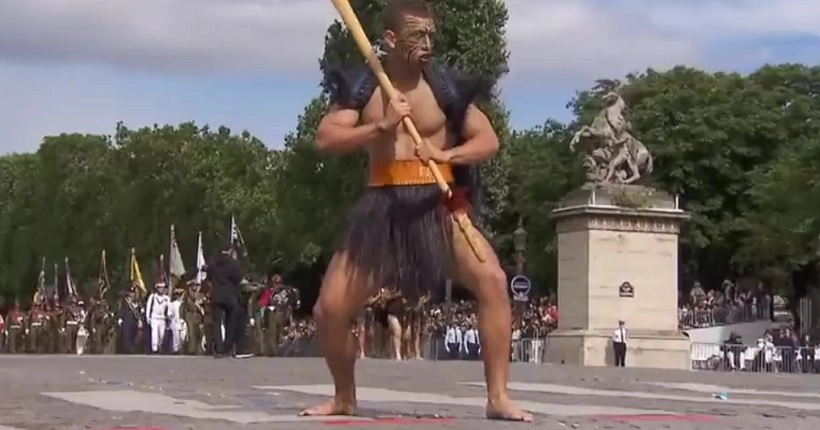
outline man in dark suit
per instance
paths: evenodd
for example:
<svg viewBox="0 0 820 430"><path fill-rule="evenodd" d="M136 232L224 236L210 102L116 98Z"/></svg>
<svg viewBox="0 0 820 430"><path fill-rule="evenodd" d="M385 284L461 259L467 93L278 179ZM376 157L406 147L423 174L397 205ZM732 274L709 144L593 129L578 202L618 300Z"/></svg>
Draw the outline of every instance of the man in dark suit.
<svg viewBox="0 0 820 430"><path fill-rule="evenodd" d="M241 268L236 256L236 252L232 243L227 243L209 263L207 269L207 276L212 286L211 301L213 323L214 357L219 358L233 355L237 342L241 340L244 329L241 323L243 312L241 298L241 289L240 284L242 280ZM222 327L224 323L225 335L223 340L222 333Z"/></svg>

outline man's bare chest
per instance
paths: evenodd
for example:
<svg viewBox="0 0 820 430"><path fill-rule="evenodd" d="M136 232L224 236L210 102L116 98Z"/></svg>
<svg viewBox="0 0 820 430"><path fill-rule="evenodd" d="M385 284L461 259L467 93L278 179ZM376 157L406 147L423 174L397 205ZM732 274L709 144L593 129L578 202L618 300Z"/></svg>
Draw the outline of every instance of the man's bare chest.
<svg viewBox="0 0 820 430"><path fill-rule="evenodd" d="M447 117L441 109L431 89L427 84L420 85L416 88L402 93L407 100L411 107L411 118L419 131L423 135L429 135L438 133L445 128ZM386 95L381 91L377 89L374 93L362 113L362 119L364 123L370 123L377 122L384 118L387 110L389 101Z"/></svg>

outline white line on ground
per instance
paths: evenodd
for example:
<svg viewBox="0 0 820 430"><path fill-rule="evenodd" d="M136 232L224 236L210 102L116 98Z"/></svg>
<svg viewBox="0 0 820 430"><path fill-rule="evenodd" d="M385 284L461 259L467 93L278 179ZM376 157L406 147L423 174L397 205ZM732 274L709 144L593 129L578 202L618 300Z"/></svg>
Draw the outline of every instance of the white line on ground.
<svg viewBox="0 0 820 430"><path fill-rule="evenodd" d="M730 398L726 400L716 399L710 396L690 396L650 392L643 392L616 390L600 390L553 384L525 383L509 383L508 388L515 391L536 392L570 395L630 398L661 400L667 400L683 402L714 403L753 406L769 406L808 411L820 411L820 403L810 403L779 401L767 399L734 399ZM485 383L465 383L464 385L483 387Z"/></svg>
<svg viewBox="0 0 820 430"><path fill-rule="evenodd" d="M377 388L358 387L357 391L358 401L363 402L386 402L447 405L451 406L484 407L487 399L475 397L453 397L439 394L419 392L408 392ZM529 401L520 401L516 403L522 408L534 413L561 416L625 415L645 415L649 414L670 415L675 413L666 411L591 405L579 405L544 403ZM332 385L288 385L286 386L256 386L252 388L261 390L286 391L319 396L331 396L334 389Z"/></svg>

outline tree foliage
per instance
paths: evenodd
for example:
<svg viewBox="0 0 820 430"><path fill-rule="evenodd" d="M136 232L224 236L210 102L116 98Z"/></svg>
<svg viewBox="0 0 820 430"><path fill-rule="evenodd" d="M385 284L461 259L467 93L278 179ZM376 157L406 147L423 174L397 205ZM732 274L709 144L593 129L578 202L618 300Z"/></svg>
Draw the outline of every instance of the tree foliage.
<svg viewBox="0 0 820 430"><path fill-rule="evenodd" d="M236 216L248 245L250 265L258 271L280 270L304 288L315 289L346 210L365 183L366 161L361 153L341 158L321 155L314 150L315 129L330 103L323 92L308 102L294 130L281 143L269 141L267 147L249 133L189 124L131 128L118 123L112 136L69 134L45 137L36 153L0 156L0 294L31 297L43 255L51 264L69 256L74 274L82 280L96 277L100 250L106 249L113 281L122 287L130 248L135 247L149 280L159 253L167 253L169 226L173 223L188 266L192 265L197 232L203 230L207 249L228 238L229 217ZM787 292L808 279L804 274L816 270L820 254L820 67L787 64L765 66L751 74L713 73L682 66L663 72L651 70L625 77L625 97L635 133L655 156L654 185L679 195L692 217L681 235L681 263L686 284L698 280L710 287L739 274L753 275ZM528 233L527 272L537 286L553 290L557 280L555 229L549 215L561 198L584 181L580 165L567 146L571 134L580 124L588 124L601 107L596 87L578 93L569 104L575 115L568 125L546 118L543 125L527 130L510 130L507 112L497 97L483 106L503 141L497 158L483 166L487 214L485 226L506 266L513 264L512 234L521 219ZM433 2L439 23L435 55L451 66L498 80L505 74L508 55L504 32L507 16L504 2L497 0L437 0ZM320 68L345 67L362 61L347 31L337 21L328 27ZM382 31L380 17L385 0L352 0L370 40L377 41Z"/></svg>

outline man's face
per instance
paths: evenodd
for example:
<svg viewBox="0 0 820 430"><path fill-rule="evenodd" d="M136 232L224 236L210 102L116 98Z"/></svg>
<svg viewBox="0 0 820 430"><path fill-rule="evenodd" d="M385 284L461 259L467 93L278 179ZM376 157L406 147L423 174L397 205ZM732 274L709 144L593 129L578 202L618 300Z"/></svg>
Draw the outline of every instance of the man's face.
<svg viewBox="0 0 820 430"><path fill-rule="evenodd" d="M402 26L397 32L387 31L386 38L389 46L401 57L406 59L409 64L424 64L428 62L432 54L433 40L436 32L434 20L430 17L406 15Z"/></svg>

